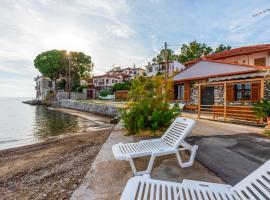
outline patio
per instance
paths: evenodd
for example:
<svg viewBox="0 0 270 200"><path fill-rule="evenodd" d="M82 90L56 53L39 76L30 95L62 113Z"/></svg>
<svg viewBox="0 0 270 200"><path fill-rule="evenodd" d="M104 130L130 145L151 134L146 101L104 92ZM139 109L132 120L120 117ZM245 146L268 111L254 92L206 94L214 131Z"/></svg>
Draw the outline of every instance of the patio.
<svg viewBox="0 0 270 200"><path fill-rule="evenodd" d="M192 167L181 169L177 164L175 156L167 156L157 159L151 175L155 179L168 180L180 182L184 179L192 179L219 183L226 182L224 183L234 184L245 176L270 157L269 153L270 147L270 140L260 136L262 129L249 126L223 123L205 120L197 120L197 123L191 135L188 139L188 142L199 144L199 149L196 157L196 161ZM125 161L118 161L114 159L111 149L112 145L121 142L125 143L134 141L133 137L124 136L125 131L119 123L113 131L96 158L82 185L73 194L72 199L119 199L122 191L127 181L132 175L129 163ZM146 167L146 158L136 160L136 164L141 168Z"/></svg>

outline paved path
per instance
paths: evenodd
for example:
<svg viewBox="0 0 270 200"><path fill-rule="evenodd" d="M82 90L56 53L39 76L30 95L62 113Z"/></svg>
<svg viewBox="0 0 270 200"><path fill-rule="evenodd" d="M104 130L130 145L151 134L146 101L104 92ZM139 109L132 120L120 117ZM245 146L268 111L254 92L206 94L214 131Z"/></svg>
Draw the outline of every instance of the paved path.
<svg viewBox="0 0 270 200"><path fill-rule="evenodd" d="M124 132L120 124L115 126L115 127L110 136L103 146L92 165L91 169L86 176L82 184L73 194L71 200L110 200L119 199L120 195L125 185L128 180L132 175L130 168L128 163L124 161L119 161L115 160L111 150L113 144L121 142L131 142L133 137L124 137Z"/></svg>
<svg viewBox="0 0 270 200"><path fill-rule="evenodd" d="M256 151L260 151L262 155L264 150L270 152L268 140L265 144L265 150L260 148L261 142L265 139L261 139L252 135L253 139L247 138L248 133L259 133L263 129L248 126L236 125L225 123L215 122L204 120L197 120L197 124L192 132L193 137L188 138L190 142L199 144L198 153L196 157L200 162L195 162L193 166L189 168L183 169L178 166L175 156L168 156L157 158L151 176L157 179L175 181L181 182L183 178L220 183L224 181L233 184L244 176L252 171L269 156L262 157L258 156L254 159L254 155L257 155ZM81 186L73 193L72 199L91 199L108 200L119 199L122 191L127 181L132 175L129 163L125 161L118 161L114 159L111 149L112 145L121 142L133 142L133 137L124 136L125 132L120 123L115 128L97 156L90 170ZM148 162L147 158L141 158L134 161L139 169L145 168ZM241 133L244 139L234 136ZM254 143L257 143L254 150ZM239 147L238 143L242 143ZM248 153L250 155L243 155ZM237 173L241 175L236 176Z"/></svg>
<svg viewBox="0 0 270 200"><path fill-rule="evenodd" d="M270 138L261 137L257 135L253 134L237 134L239 135L221 136L199 137L192 138L199 147L199 149L196 158L198 160L202 163L228 184L234 185L237 183L260 166L265 162L270 159Z"/></svg>

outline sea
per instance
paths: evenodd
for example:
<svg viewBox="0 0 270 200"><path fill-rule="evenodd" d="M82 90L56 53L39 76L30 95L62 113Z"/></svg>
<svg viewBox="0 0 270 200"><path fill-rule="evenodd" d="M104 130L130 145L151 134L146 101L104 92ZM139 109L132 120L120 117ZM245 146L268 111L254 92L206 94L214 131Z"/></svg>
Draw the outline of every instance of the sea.
<svg viewBox="0 0 270 200"><path fill-rule="evenodd" d="M71 133L77 133L91 124L91 121L66 113L53 110L48 108L44 106L34 106L22 103L22 101L31 99L27 98L20 98L0 97L0 150L32 144L39 142L45 141L53 137L64 134Z"/></svg>

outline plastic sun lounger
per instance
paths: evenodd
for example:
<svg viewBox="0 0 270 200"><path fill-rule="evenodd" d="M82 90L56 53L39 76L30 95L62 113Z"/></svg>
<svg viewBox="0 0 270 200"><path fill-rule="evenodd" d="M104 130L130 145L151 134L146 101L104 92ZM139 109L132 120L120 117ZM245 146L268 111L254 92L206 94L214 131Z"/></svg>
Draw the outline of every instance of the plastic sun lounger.
<svg viewBox="0 0 270 200"><path fill-rule="evenodd" d="M121 200L269 200L270 198L270 160L256 170L233 187L229 185L204 182L199 181L185 180L181 183L162 181L152 179L147 175L134 177L129 180L121 196Z"/></svg>
<svg viewBox="0 0 270 200"><path fill-rule="evenodd" d="M135 143L129 143L125 144L121 143L113 145L112 150L114 155L116 159L129 161L134 175L150 174L153 167L153 164L156 157L171 154L176 154L177 159L179 164L182 168L192 166L194 161L195 156L198 146L196 145L192 146L184 141L185 137L190 133L192 129L195 124L195 120L181 117L177 117L161 138L157 139L147 140L143 140L139 142ZM137 172L136 168L133 161L134 158L142 157L144 156L151 156L148 165L147 169L144 171ZM183 151L188 150L191 152L190 156L189 161L185 162L182 161L179 151Z"/></svg>

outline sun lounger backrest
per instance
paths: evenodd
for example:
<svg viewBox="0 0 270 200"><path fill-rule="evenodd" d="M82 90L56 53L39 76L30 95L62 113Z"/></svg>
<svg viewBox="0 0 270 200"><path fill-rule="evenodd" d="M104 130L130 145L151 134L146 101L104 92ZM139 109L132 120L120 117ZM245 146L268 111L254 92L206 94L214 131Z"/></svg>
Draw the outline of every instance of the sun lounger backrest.
<svg viewBox="0 0 270 200"><path fill-rule="evenodd" d="M245 178L243 180L233 187L233 189L241 198L248 199L270 199L270 160L256 170Z"/></svg>
<svg viewBox="0 0 270 200"><path fill-rule="evenodd" d="M195 120L181 117L177 117L161 138L162 141L173 147L178 148L181 143L190 132L195 124Z"/></svg>

